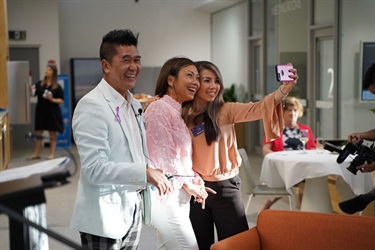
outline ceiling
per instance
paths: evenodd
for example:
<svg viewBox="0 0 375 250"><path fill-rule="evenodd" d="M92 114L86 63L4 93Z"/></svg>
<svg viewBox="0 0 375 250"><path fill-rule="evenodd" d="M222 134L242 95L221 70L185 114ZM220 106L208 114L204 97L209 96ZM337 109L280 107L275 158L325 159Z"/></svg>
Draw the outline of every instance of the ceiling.
<svg viewBox="0 0 375 250"><path fill-rule="evenodd" d="M201 10L204 11L211 13L213 13L231 6L236 4L242 1L243 0L198 0L196 6L195 4L195 9Z"/></svg>

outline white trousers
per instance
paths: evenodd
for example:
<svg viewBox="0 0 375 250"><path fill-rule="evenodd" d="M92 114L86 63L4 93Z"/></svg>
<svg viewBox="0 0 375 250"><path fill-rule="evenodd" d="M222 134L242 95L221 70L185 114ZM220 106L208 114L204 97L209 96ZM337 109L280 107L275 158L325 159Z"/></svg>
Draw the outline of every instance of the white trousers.
<svg viewBox="0 0 375 250"><path fill-rule="evenodd" d="M152 193L152 213L151 211L152 219L151 226L157 231L157 250L178 250L182 249L191 250L198 250L198 246L192 226L189 218L190 206L189 201L185 204L179 204L178 199L173 197L171 197L164 201L160 201L157 191ZM181 192L185 192L183 189Z"/></svg>

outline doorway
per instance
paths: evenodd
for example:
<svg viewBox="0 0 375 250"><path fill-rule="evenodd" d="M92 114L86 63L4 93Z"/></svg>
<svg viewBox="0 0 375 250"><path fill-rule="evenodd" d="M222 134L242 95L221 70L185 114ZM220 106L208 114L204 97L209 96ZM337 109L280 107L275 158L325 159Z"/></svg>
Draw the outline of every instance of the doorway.
<svg viewBox="0 0 375 250"><path fill-rule="evenodd" d="M315 122L313 124L313 130L317 138L336 138L337 130L337 123L335 118L337 113L335 103L337 90L335 78L334 51L333 28L327 28L325 29L317 30L313 32L313 43L312 50L313 60L312 65L313 69L312 71L311 92L310 97L313 104L310 106L312 109L310 120Z"/></svg>
<svg viewBox="0 0 375 250"><path fill-rule="evenodd" d="M265 72L262 69L262 39L250 39L248 44L249 52L249 80L248 87L250 95L246 101L256 102L264 98L265 94L265 89L266 87L261 72ZM263 128L263 124L261 120L255 121L245 124L246 131L251 131L250 133L246 133L246 142L248 142L248 145L246 145L246 149L250 151L258 152L262 152L263 137L264 135Z"/></svg>

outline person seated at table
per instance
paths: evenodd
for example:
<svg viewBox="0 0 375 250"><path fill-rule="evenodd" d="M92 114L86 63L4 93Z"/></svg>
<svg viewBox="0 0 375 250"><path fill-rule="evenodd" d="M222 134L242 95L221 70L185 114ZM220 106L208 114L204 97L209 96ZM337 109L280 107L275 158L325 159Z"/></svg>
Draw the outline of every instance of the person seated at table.
<svg viewBox="0 0 375 250"><path fill-rule="evenodd" d="M298 123L298 118L302 117L304 111L302 103L298 99L294 97L287 97L283 100L283 104L284 126L283 135L276 139L270 142L266 142L266 140L264 137L263 144L263 155L266 155L272 152L282 151L299 150L303 150L304 148L302 141L300 140L301 134L301 130L306 129L308 130L308 136L309 138L306 144L306 148L307 150L316 148L316 144L315 140L314 135L310 127L306 124ZM267 199L263 205L262 210L270 208L274 203L278 201L281 197L277 197L272 200Z"/></svg>

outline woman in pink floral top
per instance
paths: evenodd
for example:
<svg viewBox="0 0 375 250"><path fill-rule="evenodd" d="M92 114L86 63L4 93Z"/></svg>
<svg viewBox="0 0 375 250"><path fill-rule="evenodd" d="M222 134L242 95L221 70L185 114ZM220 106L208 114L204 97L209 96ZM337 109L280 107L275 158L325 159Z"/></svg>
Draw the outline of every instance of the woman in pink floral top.
<svg viewBox="0 0 375 250"><path fill-rule="evenodd" d="M181 116L181 109L182 103L192 100L199 87L199 78L198 71L193 61L186 58L172 58L167 61L162 68L157 81L156 86L155 94L161 97L159 101L151 103L145 111L147 144L151 163L155 168L160 169L168 176L173 176L171 180L173 188L172 192L165 196L160 197L157 192L153 192L154 199L152 205L152 226L157 230L157 249L199 249L189 217L189 213L190 207L189 202L192 195L196 200L204 205L204 201L208 195L202 180L198 175L196 176L192 168L192 144L189 132Z"/></svg>

